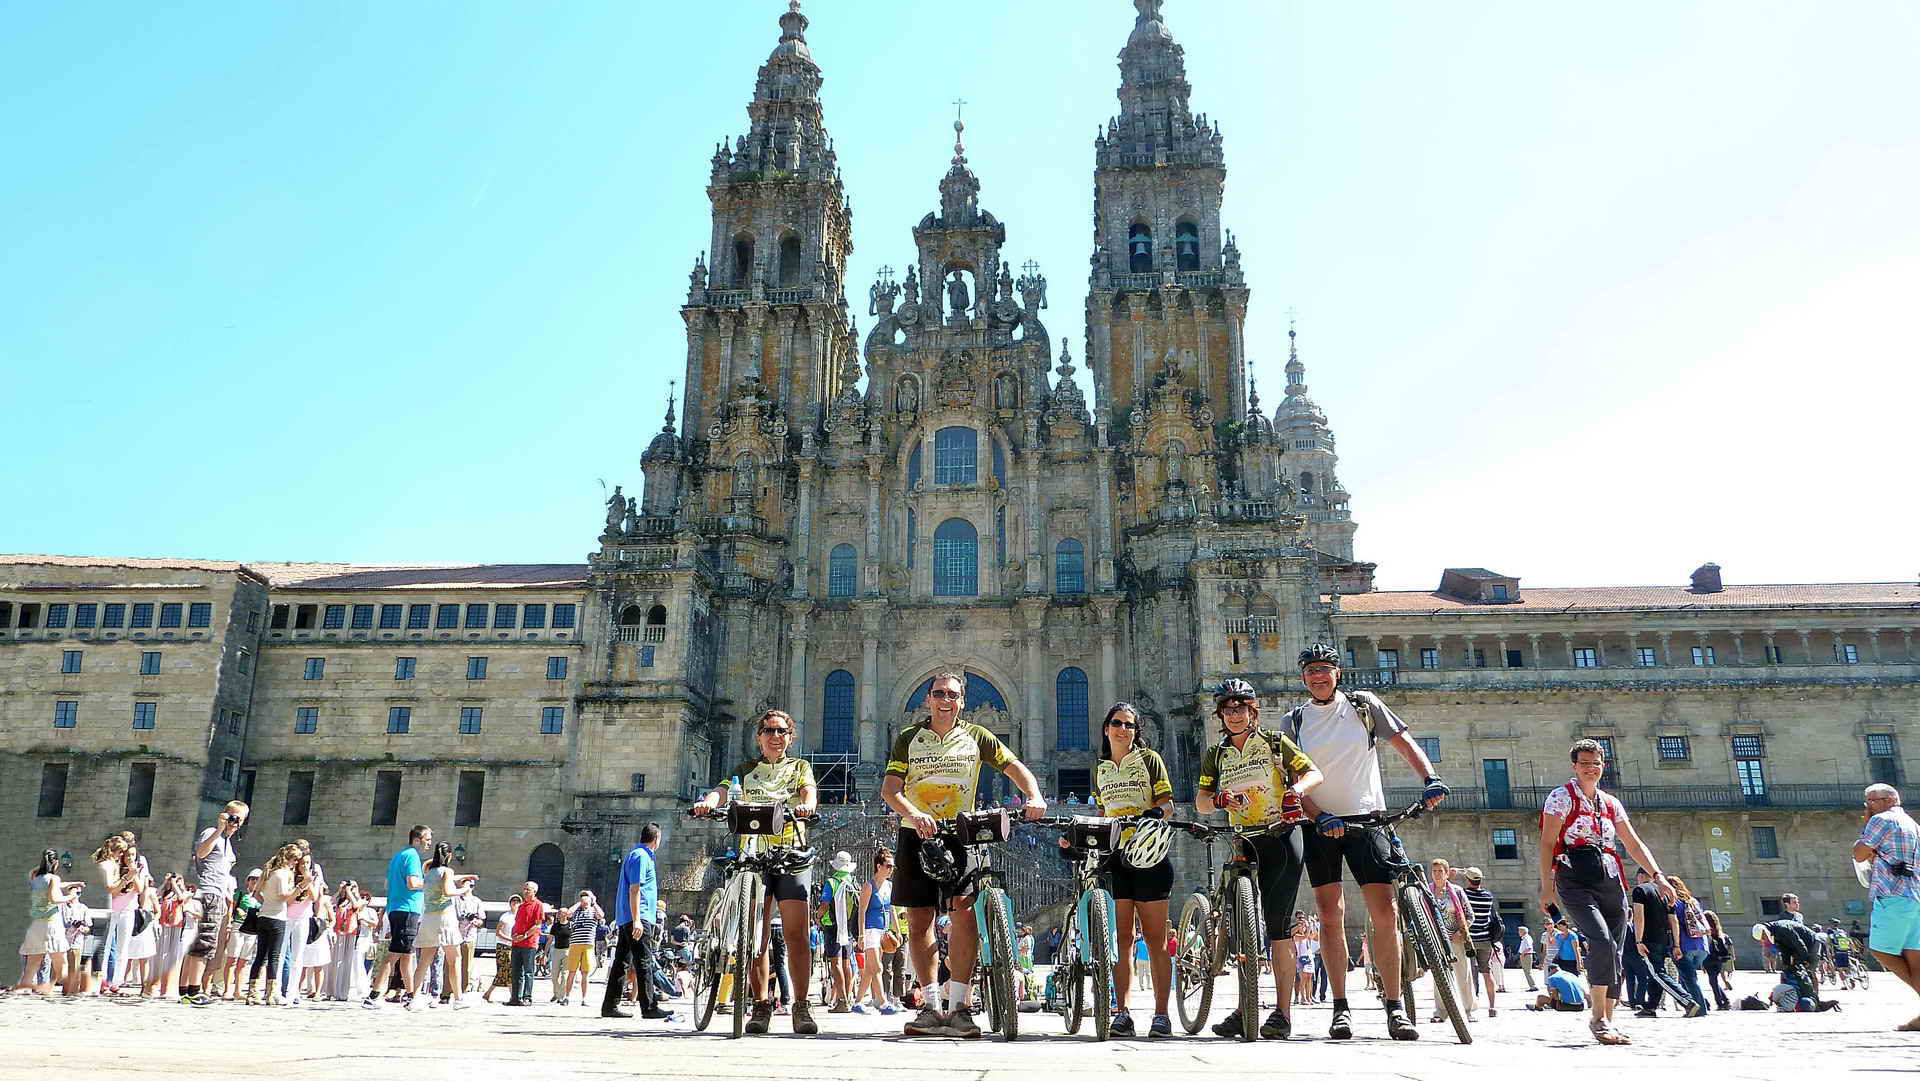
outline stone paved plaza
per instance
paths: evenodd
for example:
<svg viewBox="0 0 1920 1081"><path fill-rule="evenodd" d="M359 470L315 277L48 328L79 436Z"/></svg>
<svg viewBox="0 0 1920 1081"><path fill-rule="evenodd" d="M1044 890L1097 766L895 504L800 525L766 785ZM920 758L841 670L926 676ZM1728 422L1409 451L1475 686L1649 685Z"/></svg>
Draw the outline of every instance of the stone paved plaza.
<svg viewBox="0 0 1920 1081"><path fill-rule="evenodd" d="M1249 1045L1208 1037L1096 1042L1086 1033L1067 1037L1057 1015L1024 1014L1018 1043L903 1038L896 1018L818 1014L824 1034L808 1040L783 1032L787 1018L775 1017L775 1034L732 1041L724 1015L698 1035L684 1018L664 1026L638 1021L603 1021L592 1008L546 1005L544 983L535 992L542 1005L522 1010L478 1003L467 1011L378 1012L333 1003L277 1011L237 1006L191 1009L171 1004L128 1005L92 998L72 1001L0 1000L0 1041L8 1050L0 1078L52 1077L50 1070L84 1070L89 1078L227 1075L289 1081L312 1079L502 1077L522 1079L664 1076L679 1078L883 1078L1064 1079L1141 1072L1166 1080L1258 1070L1343 1078L1452 1078L1490 1067L1500 1076L1558 1076L1568 1069L1619 1069L1639 1077L1750 1078L1833 1077L1915 1071L1920 1035L1891 1031L1920 1010L1913 995L1883 973L1870 990L1831 992L1844 1003L1840 1011L1809 1016L1736 1012L1688 1022L1670 1013L1654 1020L1621 1019L1635 1045L1602 1049L1588 1039L1582 1016L1527 1013L1514 995L1510 1007L1473 1025L1476 1043L1462 1047L1424 1023L1419 1044L1389 1043L1377 1002L1357 1014L1357 1039L1342 1045L1323 1039L1329 1007L1301 1007L1295 1028L1311 1035L1279 1046L1268 1041ZM1735 984L1738 993L1763 992L1772 980L1761 973L1741 973Z"/></svg>

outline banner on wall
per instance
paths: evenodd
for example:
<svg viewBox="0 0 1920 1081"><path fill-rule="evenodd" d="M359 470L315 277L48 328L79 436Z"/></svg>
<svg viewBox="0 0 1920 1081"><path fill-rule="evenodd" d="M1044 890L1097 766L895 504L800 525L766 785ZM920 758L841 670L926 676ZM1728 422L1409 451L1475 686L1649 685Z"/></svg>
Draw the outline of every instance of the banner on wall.
<svg viewBox="0 0 1920 1081"><path fill-rule="evenodd" d="M1734 832L1724 820L1706 819L1702 824L1705 831L1709 859L1712 909L1724 915L1743 913L1745 908L1734 856Z"/></svg>

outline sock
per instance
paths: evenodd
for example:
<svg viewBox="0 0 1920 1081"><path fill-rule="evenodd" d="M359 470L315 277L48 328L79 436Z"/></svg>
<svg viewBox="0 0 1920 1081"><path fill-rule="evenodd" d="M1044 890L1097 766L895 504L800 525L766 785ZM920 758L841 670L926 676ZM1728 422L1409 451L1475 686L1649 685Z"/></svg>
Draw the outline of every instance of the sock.
<svg viewBox="0 0 1920 1081"><path fill-rule="evenodd" d="M971 985L966 982L949 980L946 986L946 996L949 1011L970 1005Z"/></svg>
<svg viewBox="0 0 1920 1081"><path fill-rule="evenodd" d="M1402 1006L1401 1000L1383 999L1383 1007L1389 1012L1400 1010Z"/></svg>
<svg viewBox="0 0 1920 1081"><path fill-rule="evenodd" d="M1341 1011L1350 1009L1347 998L1335 998L1333 1001L1333 1007L1335 1011Z"/></svg>

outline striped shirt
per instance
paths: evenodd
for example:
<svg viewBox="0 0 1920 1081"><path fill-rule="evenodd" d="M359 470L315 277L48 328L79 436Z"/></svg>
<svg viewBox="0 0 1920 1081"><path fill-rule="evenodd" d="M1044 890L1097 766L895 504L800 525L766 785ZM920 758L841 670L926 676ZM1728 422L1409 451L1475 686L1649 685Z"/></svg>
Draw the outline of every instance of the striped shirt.
<svg viewBox="0 0 1920 1081"><path fill-rule="evenodd" d="M1496 902L1491 892L1479 887L1466 887L1463 891L1469 907L1469 921L1468 934L1471 939L1478 941L1491 940Z"/></svg>
<svg viewBox="0 0 1920 1081"><path fill-rule="evenodd" d="M594 934L600 922L592 905L584 905L575 910L568 922L568 926L571 944L591 944L594 940Z"/></svg>

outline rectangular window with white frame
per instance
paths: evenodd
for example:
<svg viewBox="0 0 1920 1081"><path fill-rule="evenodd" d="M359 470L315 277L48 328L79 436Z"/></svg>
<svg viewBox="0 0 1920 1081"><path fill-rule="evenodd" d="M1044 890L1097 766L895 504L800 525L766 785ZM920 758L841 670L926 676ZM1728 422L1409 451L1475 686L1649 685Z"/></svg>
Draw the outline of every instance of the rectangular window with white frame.
<svg viewBox="0 0 1920 1081"><path fill-rule="evenodd" d="M1428 647L1420 649L1420 667L1425 670L1436 670L1439 666L1439 652L1437 648Z"/></svg>
<svg viewBox="0 0 1920 1081"><path fill-rule="evenodd" d="M1849 643L1836 643L1836 650L1837 658L1842 664L1854 665L1860 662L1859 652L1857 645Z"/></svg>
<svg viewBox="0 0 1920 1081"><path fill-rule="evenodd" d="M1397 669L1399 665L1399 651L1395 649L1379 649L1377 653L1377 667L1381 669Z"/></svg>
<svg viewBox="0 0 1920 1081"><path fill-rule="evenodd" d="M1597 649L1592 647L1577 647L1573 652L1575 668L1594 668L1599 666L1598 653Z"/></svg>
<svg viewBox="0 0 1920 1081"><path fill-rule="evenodd" d="M1692 663L1696 666L1714 666L1716 663L1714 647L1708 646L1695 646L1691 648Z"/></svg>
<svg viewBox="0 0 1920 1081"><path fill-rule="evenodd" d="M1657 653L1654 647L1635 647L1636 665L1644 667L1657 666L1658 662Z"/></svg>

